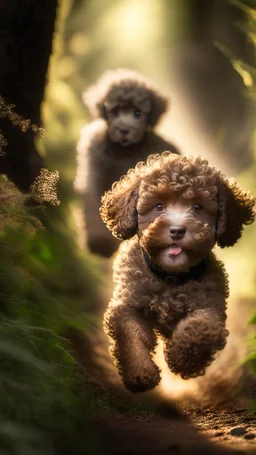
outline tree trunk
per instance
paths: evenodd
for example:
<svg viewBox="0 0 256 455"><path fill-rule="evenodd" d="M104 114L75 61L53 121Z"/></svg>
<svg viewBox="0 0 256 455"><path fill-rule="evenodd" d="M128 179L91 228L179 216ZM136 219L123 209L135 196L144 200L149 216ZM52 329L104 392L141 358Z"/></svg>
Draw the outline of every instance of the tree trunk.
<svg viewBox="0 0 256 455"><path fill-rule="evenodd" d="M41 103L43 99L46 80L46 75L50 56L52 49L52 43L57 6L57 0L1 0L0 5L0 95L5 99L6 103L15 105L14 111L25 119L29 119L40 128L42 124L40 110ZM0 129L8 143L5 149L6 155L0 157L0 172L5 174L22 190L27 191L43 166L43 160L36 149L35 140L35 132L30 129L23 133L19 127L14 125L6 118L0 118Z"/></svg>

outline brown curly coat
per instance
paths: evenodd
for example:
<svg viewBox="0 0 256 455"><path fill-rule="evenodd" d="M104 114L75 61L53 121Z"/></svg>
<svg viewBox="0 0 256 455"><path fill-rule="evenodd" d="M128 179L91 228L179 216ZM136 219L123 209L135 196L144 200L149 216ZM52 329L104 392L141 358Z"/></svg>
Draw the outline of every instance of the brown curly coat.
<svg viewBox="0 0 256 455"><path fill-rule="evenodd" d="M239 188L235 181L231 181L201 158L191 158L181 157L165 152L163 154L150 156L146 163L140 163L106 193L102 199L101 216L108 227L116 237L128 240L121 245L114 266L114 281L116 285L113 297L104 316L104 327L111 340L111 351L125 386L132 392L141 392L154 388L160 382L160 370L152 359L158 336L164 340L166 362L171 370L185 379L205 374L205 368L212 362L215 352L224 348L228 332L225 328L226 312L226 300L229 294L227 274L222 263L216 259L211 250L215 242L221 247L233 246L241 236L243 225L254 222L254 198L248 193ZM176 284L169 284L158 276L149 268L144 256L143 249L151 258L152 246L158 253L159 237L161 240L163 224L168 222L168 217L164 214L151 222L141 230L138 219L150 211L149 207L152 200L157 201L160 193L177 196L178 201L185 197L187 202L195 196L203 199L206 210L216 204L216 215L205 230L206 224L191 221L183 241L185 246L186 236L190 229L193 234L188 246L198 254L197 263L204 262L203 272L196 278L191 277Z"/></svg>

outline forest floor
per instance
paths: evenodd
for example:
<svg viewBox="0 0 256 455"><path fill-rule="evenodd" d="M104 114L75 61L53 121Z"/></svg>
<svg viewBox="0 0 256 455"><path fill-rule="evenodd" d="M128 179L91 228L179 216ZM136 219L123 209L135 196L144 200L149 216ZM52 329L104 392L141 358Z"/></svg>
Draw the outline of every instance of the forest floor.
<svg viewBox="0 0 256 455"><path fill-rule="evenodd" d="M155 415L147 418L139 416L118 417L104 420L103 440L106 445L107 453L114 455L165 455L169 454L192 455L223 455L227 454L242 455L256 455L256 413L252 413L245 409L239 408L235 409L207 410L202 411L198 408L190 409L186 408L180 413L170 407L167 407Z"/></svg>

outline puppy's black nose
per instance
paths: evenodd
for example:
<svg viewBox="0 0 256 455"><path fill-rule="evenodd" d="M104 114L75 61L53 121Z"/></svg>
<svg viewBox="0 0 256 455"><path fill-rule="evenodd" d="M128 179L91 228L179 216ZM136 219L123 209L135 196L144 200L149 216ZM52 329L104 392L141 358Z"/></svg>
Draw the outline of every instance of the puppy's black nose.
<svg viewBox="0 0 256 455"><path fill-rule="evenodd" d="M170 229L170 234L173 239L178 239L183 238L186 232L186 228L182 226L172 226Z"/></svg>
<svg viewBox="0 0 256 455"><path fill-rule="evenodd" d="M120 131L122 135L126 136L127 135L129 131L127 130L121 129Z"/></svg>

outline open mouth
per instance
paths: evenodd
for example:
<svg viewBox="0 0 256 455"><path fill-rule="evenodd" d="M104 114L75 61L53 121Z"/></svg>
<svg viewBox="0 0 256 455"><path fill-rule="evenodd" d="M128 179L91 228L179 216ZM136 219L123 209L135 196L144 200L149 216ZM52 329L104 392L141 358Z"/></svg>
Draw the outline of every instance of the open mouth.
<svg viewBox="0 0 256 455"><path fill-rule="evenodd" d="M167 252L169 256L177 256L182 252L182 248L180 246L174 245L172 245L167 248Z"/></svg>

